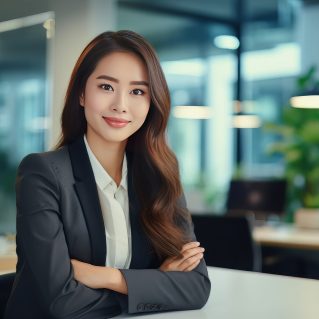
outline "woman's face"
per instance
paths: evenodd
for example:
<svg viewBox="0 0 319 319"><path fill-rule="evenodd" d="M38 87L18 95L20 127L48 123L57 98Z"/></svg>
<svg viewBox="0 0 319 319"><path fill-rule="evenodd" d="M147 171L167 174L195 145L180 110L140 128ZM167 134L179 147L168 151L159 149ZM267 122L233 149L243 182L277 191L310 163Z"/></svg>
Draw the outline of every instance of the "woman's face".
<svg viewBox="0 0 319 319"><path fill-rule="evenodd" d="M141 59L136 55L132 53L122 52L114 52L103 57L98 63L95 69L88 79L86 83L84 94L80 95L80 104L84 107L87 124L87 135L94 139L108 143L126 143L128 138L138 130L144 122L148 113L150 105L149 81L146 67Z"/></svg>

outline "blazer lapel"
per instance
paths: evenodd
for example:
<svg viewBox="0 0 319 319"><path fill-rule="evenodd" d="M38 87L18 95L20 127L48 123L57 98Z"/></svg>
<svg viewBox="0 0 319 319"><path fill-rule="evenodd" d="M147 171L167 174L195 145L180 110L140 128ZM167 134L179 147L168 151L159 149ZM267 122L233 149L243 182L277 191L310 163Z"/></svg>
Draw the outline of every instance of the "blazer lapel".
<svg viewBox="0 0 319 319"><path fill-rule="evenodd" d="M75 179L75 184L74 186L80 201L84 214L90 237L91 245L91 260L94 265L105 266L106 254L106 238L103 217L101 209L95 180L93 172L83 138L83 136L81 136L72 143L68 145L69 152L73 170L73 174Z"/></svg>

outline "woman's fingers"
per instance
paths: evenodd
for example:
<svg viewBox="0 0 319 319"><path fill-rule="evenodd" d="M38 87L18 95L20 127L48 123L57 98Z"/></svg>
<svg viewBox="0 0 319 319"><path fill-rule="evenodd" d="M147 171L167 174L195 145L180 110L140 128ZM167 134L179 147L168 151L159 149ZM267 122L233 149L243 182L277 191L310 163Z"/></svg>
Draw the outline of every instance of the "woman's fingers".
<svg viewBox="0 0 319 319"><path fill-rule="evenodd" d="M200 262L201 259L199 259L191 265L184 269L183 271L187 272L191 271L197 267Z"/></svg>
<svg viewBox="0 0 319 319"><path fill-rule="evenodd" d="M200 252L199 253L188 258L183 260L179 265L179 269L181 269L183 271L190 267L194 264L201 260L203 258L203 254L204 253Z"/></svg>
<svg viewBox="0 0 319 319"><path fill-rule="evenodd" d="M184 258L182 259L186 259L191 257L199 253L202 253L206 250L202 247L194 247L196 248L191 248L187 250L182 253Z"/></svg>
<svg viewBox="0 0 319 319"><path fill-rule="evenodd" d="M181 252L182 253L187 250L192 248L199 247L200 243L196 241L194 242L190 242L184 245L183 246Z"/></svg>
<svg viewBox="0 0 319 319"><path fill-rule="evenodd" d="M199 246L201 244L198 242L191 242L186 244L182 246L181 253L182 257L171 257L166 259L161 266L160 269L164 271L190 271L194 269L199 263L202 258L203 258L203 254L205 250L204 248Z"/></svg>
<svg viewBox="0 0 319 319"><path fill-rule="evenodd" d="M194 247L186 250L182 253L182 257L177 259L176 258L176 263L179 265L183 263L186 260L201 253L203 254L205 250L203 247Z"/></svg>

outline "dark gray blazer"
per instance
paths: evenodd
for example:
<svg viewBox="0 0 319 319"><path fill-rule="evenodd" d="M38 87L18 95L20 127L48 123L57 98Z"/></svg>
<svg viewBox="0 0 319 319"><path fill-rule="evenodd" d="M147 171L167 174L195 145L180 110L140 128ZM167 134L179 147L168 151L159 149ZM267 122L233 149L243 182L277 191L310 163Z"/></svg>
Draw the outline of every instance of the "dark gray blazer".
<svg viewBox="0 0 319 319"><path fill-rule="evenodd" d="M7 306L5 319L87 318L98 319L110 318L124 311L131 313L140 313L153 311L197 309L203 307L209 297L210 284L205 263L203 259L194 271L188 272L163 272L157 269L160 264L140 224L137 198L131 182L130 158L128 156L128 177L129 209L132 237L132 257L130 269L121 270L128 285L128 296L106 289L92 289L80 283L73 278L73 271L70 259L72 258L104 267L107 250L104 225L95 180L82 136L73 143L54 151L30 154L23 159L19 166L16 185L17 207L17 249L18 261L14 285ZM195 239L192 227L188 227L191 237Z"/></svg>

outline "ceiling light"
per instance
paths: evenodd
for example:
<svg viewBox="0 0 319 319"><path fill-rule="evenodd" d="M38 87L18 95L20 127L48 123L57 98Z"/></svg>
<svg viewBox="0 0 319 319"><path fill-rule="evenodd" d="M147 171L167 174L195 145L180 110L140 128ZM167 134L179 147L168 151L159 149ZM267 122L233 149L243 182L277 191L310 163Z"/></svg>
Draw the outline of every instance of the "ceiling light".
<svg viewBox="0 0 319 319"><path fill-rule="evenodd" d="M233 116L233 123L232 123L234 128L257 128L261 126L261 122L260 118L256 115L252 115L242 114L243 115L238 114Z"/></svg>
<svg viewBox="0 0 319 319"><path fill-rule="evenodd" d="M319 108L319 93L317 94L305 95L295 96L290 99L290 103L292 107L299 108Z"/></svg>
<svg viewBox="0 0 319 319"><path fill-rule="evenodd" d="M189 119L208 119L212 117L212 107L198 106L175 106L172 112L174 117L178 118Z"/></svg>
<svg viewBox="0 0 319 319"><path fill-rule="evenodd" d="M237 37L229 35L221 35L214 38L214 45L219 48L224 49L236 50L239 47L240 43Z"/></svg>

